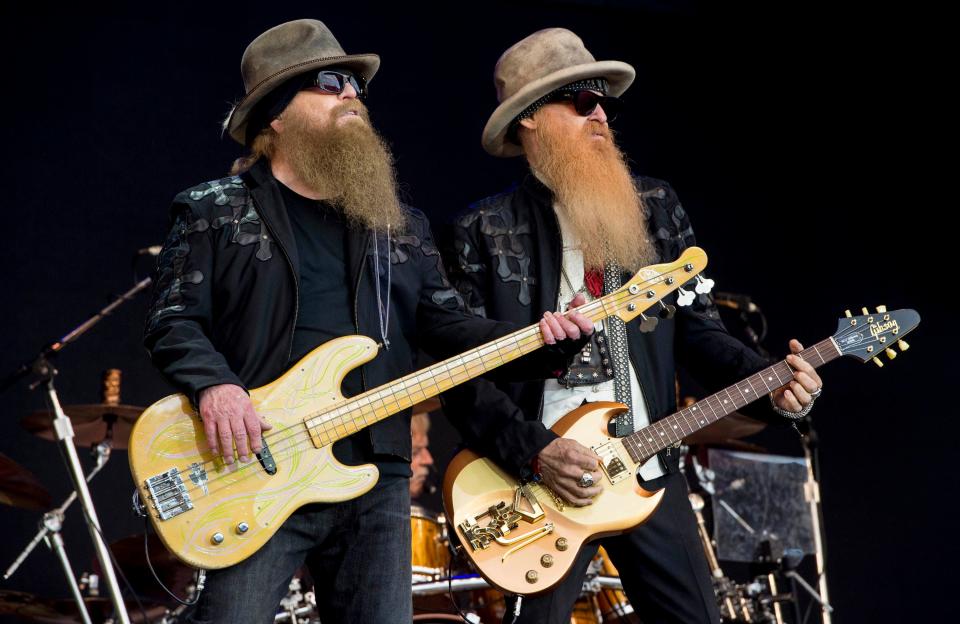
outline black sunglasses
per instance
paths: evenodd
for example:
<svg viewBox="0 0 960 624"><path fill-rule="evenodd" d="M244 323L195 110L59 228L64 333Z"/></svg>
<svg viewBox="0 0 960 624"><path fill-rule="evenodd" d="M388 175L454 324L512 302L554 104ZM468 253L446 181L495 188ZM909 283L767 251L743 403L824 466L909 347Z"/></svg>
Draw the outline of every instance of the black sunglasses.
<svg viewBox="0 0 960 624"><path fill-rule="evenodd" d="M598 105L602 107L606 115L608 122L615 120L617 116L622 109L622 101L616 97L601 95L589 90L582 90L570 92L558 92L551 100L555 102L562 101L570 101L573 105L577 113L581 116L588 116L594 113Z"/></svg>
<svg viewBox="0 0 960 624"><path fill-rule="evenodd" d="M362 76L357 76L348 72L333 70L321 70L306 83L306 87L314 87L319 89L325 93L334 94L338 94L342 93L348 84L353 87L358 97L362 99L366 97L367 93L367 87L366 82Z"/></svg>

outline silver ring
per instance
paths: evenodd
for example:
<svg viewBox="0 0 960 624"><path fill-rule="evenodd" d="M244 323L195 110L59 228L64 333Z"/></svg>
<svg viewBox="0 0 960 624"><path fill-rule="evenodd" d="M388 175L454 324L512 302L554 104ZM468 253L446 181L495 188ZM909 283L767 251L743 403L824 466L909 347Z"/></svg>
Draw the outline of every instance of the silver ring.
<svg viewBox="0 0 960 624"><path fill-rule="evenodd" d="M810 392L810 396L815 399L819 397L822 393L822 389L823 388L819 387L815 390L816 391Z"/></svg>
<svg viewBox="0 0 960 624"><path fill-rule="evenodd" d="M594 486L594 480L590 472L585 472L581 477L578 484L581 488L588 488Z"/></svg>

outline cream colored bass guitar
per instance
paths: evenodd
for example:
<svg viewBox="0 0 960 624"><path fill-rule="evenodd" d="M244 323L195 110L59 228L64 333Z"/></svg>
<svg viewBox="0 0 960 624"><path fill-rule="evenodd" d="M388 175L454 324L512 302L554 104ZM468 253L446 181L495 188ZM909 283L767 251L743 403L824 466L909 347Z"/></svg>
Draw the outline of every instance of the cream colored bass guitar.
<svg viewBox="0 0 960 624"><path fill-rule="evenodd" d="M544 345L537 324L349 399L340 394L341 381L350 371L375 358L379 345L365 336L341 337L316 348L276 381L249 392L256 411L274 426L263 438L264 449L251 463L226 465L208 449L202 424L186 395L167 396L147 409L134 425L129 446L129 458L140 504L165 546L186 564L210 570L233 565L257 551L295 510L308 503L345 501L371 490L379 476L374 465L347 466L337 461L330 450L336 441L466 381L531 352ZM692 246L675 261L643 268L622 288L577 309L593 321L615 315L629 321L673 291L692 281L708 262L704 250Z"/></svg>
<svg viewBox="0 0 960 624"><path fill-rule="evenodd" d="M443 494L446 511L467 554L485 579L504 592L526 595L547 591L565 577L584 543L604 536L623 533L642 524L657 508L664 491L649 492L640 487L635 473L643 462L695 432L791 381L793 373L787 362L783 361L626 437L615 438L609 433L611 421L627 410L623 404L608 402L588 403L564 416L551 430L593 449L599 455L604 489L588 507L571 507L541 483L520 483L488 459L465 450L454 457L445 474ZM891 359L896 356L893 346L905 351L909 347L901 338L919 324L919 316L914 310L887 311L881 307L876 313L840 319L835 335L803 351L800 356L816 368L844 354L882 364L877 357L885 352Z"/></svg>

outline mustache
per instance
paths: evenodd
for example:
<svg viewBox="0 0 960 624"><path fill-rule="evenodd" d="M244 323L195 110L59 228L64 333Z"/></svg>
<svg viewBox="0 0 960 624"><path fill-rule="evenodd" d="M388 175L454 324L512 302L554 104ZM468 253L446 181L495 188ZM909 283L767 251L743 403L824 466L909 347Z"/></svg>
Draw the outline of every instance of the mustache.
<svg viewBox="0 0 960 624"><path fill-rule="evenodd" d="M368 111L364 104L358 100L353 99L349 99L342 102L331 109L331 114L332 118L337 118L347 113L355 112L365 120L369 122L369 118Z"/></svg>
<svg viewBox="0 0 960 624"><path fill-rule="evenodd" d="M593 120L588 120L584 126L584 133L589 136L589 135L598 134L612 140L613 136L613 133L608 124Z"/></svg>

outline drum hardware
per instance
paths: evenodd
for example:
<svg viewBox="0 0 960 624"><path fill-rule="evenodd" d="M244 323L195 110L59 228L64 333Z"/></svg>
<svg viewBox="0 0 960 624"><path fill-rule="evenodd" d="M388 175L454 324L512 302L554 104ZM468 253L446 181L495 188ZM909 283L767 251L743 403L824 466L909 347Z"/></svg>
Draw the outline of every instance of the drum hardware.
<svg viewBox="0 0 960 624"><path fill-rule="evenodd" d="M485 589L490 589L490 585L483 578L478 575L464 576L466 577L451 578L435 581L414 583L412 587L413 595L420 596L441 594L451 591L471 591Z"/></svg>
<svg viewBox="0 0 960 624"><path fill-rule="evenodd" d="M281 611L275 615L274 622L289 622L293 624L306 624L317 617L316 595L314 591L301 592L302 586L300 577L294 576L289 583L287 595L280 602Z"/></svg>
<svg viewBox="0 0 960 624"><path fill-rule="evenodd" d="M601 622L621 623L625 624L638 621L628 598L623 590L619 572L614 565L604 547L600 546L590 569L598 569L599 574L595 577L594 582L599 589L594 595L594 602L599 612Z"/></svg>
<svg viewBox="0 0 960 624"><path fill-rule="evenodd" d="M124 303L149 286L153 282L149 277L140 281L101 310L59 339L44 346L34 358L23 363L0 383L0 392L7 390L22 378L34 377L28 387L32 390L42 386L51 408L47 415L51 420L50 429L61 446L65 456L67 469L84 512L83 516L103 572L103 578L118 621L122 624L130 624L130 620L106 543L101 534L100 524L74 444L75 432L72 422L63 409L53 381L58 373L51 360L68 345L72 343ZM78 608L85 622L90 620L83 600L76 600L79 595L74 578L64 555L60 558ZM57 535L50 540L56 546L60 532L52 532L46 525L27 549L28 554L45 535ZM109 455L110 440L104 435L105 448L97 444L98 462ZM105 434L112 434L109 422ZM14 572L8 570L7 577ZM97 470L103 466L98 464Z"/></svg>
<svg viewBox="0 0 960 624"><path fill-rule="evenodd" d="M823 596L802 577L796 571L803 557L803 553L797 549L786 549L780 562L781 568L785 577L790 579L795 584L801 587L820 605L824 624L829 624L831 619L830 615L833 611L833 607L828 602L825 595ZM821 589L825 591L825 583L821 583Z"/></svg>
<svg viewBox="0 0 960 624"><path fill-rule="evenodd" d="M76 602L79 616L83 622L89 624L91 620L75 577L65 547L61 532L65 512L78 497L77 491L73 491L58 508L44 514L37 533L7 570L4 575L4 580L9 579L42 540L57 556L71 592ZM84 479L84 485L94 478L105 466L110 456L110 443L105 441L94 446L96 465ZM100 531L96 531L98 538Z"/></svg>
<svg viewBox="0 0 960 624"><path fill-rule="evenodd" d="M812 417L808 416L794 423L794 427L800 434L803 449L807 479L805 485L805 494L810 510L814 543L814 553L819 592L816 592L791 569L791 579L796 581L809 592L820 605L823 624L831 624L832 620L831 614L833 610L829 603L829 599L825 566L825 543L823 525L823 518L818 479L819 473L818 436L813 426Z"/></svg>

